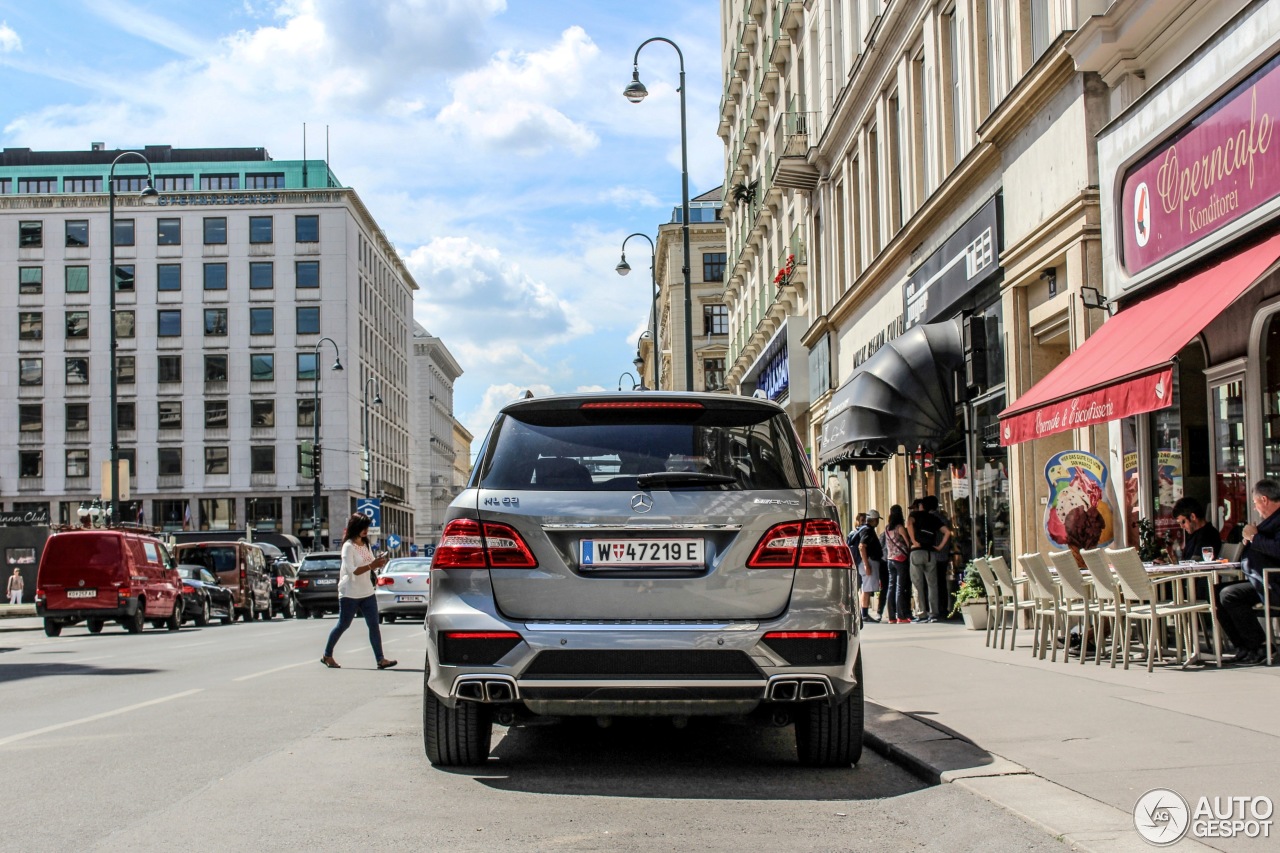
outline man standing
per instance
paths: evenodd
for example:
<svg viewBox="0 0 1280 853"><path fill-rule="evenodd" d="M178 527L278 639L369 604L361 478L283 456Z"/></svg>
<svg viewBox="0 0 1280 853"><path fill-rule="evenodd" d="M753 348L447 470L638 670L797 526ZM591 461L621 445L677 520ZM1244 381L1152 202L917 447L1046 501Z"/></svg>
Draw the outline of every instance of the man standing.
<svg viewBox="0 0 1280 853"><path fill-rule="evenodd" d="M7 586L7 591L8 603L14 605L21 604L21 601L24 588L24 581L19 568L15 567L12 574L8 579Z"/></svg>
<svg viewBox="0 0 1280 853"><path fill-rule="evenodd" d="M1253 502L1261 521L1244 525L1243 538L1247 544L1241 558L1246 580L1219 584L1214 589L1215 610L1224 631L1239 651L1230 662L1250 664L1266 661L1266 635L1253 608L1262 601L1263 569L1280 567L1280 484L1276 480L1265 478L1256 482L1253 491ZM1280 577L1272 576L1270 594L1273 600L1280 600Z"/></svg>
<svg viewBox="0 0 1280 853"><path fill-rule="evenodd" d="M915 590L919 615L915 618L915 622L939 622L942 617L936 567L936 554L943 549L949 548L950 531L938 515L926 510L926 502L918 498L913 504L907 523L908 533L911 549L909 558L912 584Z"/></svg>
<svg viewBox="0 0 1280 853"><path fill-rule="evenodd" d="M883 560L883 553L879 537L876 530L880 517L878 510L872 509L866 512L864 525L860 530L857 546L859 557L861 577L860 596L861 617L864 622L879 622L880 618L870 615L869 608L872 595L880 589L880 571Z"/></svg>

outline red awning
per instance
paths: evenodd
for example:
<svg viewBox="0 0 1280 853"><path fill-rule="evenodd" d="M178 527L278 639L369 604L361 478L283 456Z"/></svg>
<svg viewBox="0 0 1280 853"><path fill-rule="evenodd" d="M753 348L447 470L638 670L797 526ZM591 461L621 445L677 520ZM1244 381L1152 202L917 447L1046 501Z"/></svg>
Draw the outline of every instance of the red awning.
<svg viewBox="0 0 1280 853"><path fill-rule="evenodd" d="M1176 354L1271 267L1280 256L1280 234L1212 265L1172 287L1144 299L1114 315L1070 355L1001 414L1001 443L1005 446L1163 408L1171 404L1172 361Z"/></svg>

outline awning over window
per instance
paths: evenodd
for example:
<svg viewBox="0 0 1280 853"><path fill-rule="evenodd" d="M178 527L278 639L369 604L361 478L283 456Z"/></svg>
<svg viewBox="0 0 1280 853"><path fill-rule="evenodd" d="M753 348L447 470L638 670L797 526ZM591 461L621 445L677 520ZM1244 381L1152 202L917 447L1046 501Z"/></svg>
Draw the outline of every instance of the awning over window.
<svg viewBox="0 0 1280 853"><path fill-rule="evenodd" d="M1216 317L1255 283L1280 258L1280 234L1207 267L1173 287L1139 301L1108 320L1073 353L1001 413L1001 444L1008 445L1164 408L1172 403L1172 359Z"/></svg>
<svg viewBox="0 0 1280 853"><path fill-rule="evenodd" d="M963 349L959 321L917 325L887 343L857 369L853 377L835 392L824 421L819 454L820 465L875 465L899 450L899 446L932 448L954 427L954 374L963 364Z"/></svg>

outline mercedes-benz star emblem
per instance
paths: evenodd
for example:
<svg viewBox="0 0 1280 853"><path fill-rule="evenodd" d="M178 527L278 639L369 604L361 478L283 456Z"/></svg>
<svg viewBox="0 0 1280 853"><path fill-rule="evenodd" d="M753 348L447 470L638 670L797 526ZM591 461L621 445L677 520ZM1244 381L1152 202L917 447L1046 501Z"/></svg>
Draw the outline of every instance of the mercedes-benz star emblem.
<svg viewBox="0 0 1280 853"><path fill-rule="evenodd" d="M632 509L638 513L647 513L652 509L653 501L650 496L643 494L637 494L632 497L630 504Z"/></svg>

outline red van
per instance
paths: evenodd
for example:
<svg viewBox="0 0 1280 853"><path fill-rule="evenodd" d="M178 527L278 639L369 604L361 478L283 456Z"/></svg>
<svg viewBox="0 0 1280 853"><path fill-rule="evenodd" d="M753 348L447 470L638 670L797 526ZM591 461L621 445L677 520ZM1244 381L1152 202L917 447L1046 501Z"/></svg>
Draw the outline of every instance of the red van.
<svg viewBox="0 0 1280 853"><path fill-rule="evenodd" d="M182 615L181 582L168 551L159 539L145 532L122 529L74 529L53 533L46 542L38 570L36 596L37 615L43 617L45 632L50 637L60 636L62 628L85 620L90 633L99 633L107 621L115 620L130 633L139 633L148 619L156 626L176 630L180 628Z"/></svg>

